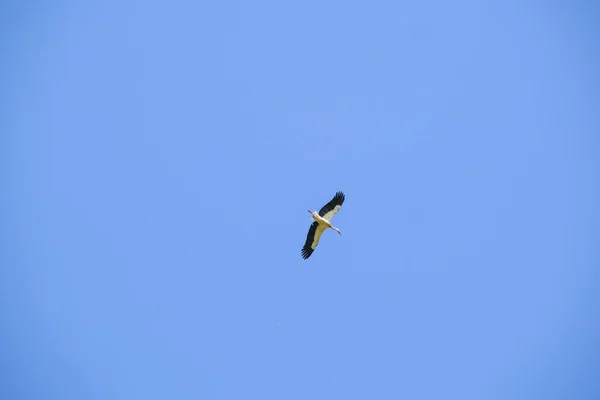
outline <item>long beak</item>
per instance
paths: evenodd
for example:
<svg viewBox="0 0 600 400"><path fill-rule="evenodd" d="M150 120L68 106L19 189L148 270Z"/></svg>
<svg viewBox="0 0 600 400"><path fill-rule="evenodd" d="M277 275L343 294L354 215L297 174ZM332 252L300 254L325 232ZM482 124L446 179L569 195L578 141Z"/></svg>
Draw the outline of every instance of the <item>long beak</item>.
<svg viewBox="0 0 600 400"><path fill-rule="evenodd" d="M308 212L312 214L312 212L309 208Z"/></svg>

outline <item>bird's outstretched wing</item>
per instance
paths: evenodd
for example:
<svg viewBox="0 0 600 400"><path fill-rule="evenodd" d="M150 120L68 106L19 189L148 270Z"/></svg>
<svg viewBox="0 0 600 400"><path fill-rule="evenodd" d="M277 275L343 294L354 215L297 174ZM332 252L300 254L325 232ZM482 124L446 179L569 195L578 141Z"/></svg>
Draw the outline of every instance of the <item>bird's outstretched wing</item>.
<svg viewBox="0 0 600 400"><path fill-rule="evenodd" d="M303 259L309 258L317 246L319 242L321 236L326 227L322 225L315 221L311 225L308 232L306 242L304 246L301 251Z"/></svg>
<svg viewBox="0 0 600 400"><path fill-rule="evenodd" d="M319 215L328 221L330 221L334 215L338 212L342 205L345 199L344 192L338 191L335 195L332 200L322 207L319 212Z"/></svg>

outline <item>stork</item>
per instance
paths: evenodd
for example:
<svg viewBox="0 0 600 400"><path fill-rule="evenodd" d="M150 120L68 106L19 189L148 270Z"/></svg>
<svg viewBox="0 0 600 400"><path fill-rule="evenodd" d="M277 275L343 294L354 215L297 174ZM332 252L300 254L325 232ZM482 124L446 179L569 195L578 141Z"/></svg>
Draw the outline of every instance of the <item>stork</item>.
<svg viewBox="0 0 600 400"><path fill-rule="evenodd" d="M331 219L340 209L345 199L344 192L338 191L333 198L333 199L323 206L318 213L315 211L307 210L311 214L314 221L310 226L305 244L301 252L303 259L309 258L317 246L322 234L327 228L331 228L341 235L341 231L330 223Z"/></svg>

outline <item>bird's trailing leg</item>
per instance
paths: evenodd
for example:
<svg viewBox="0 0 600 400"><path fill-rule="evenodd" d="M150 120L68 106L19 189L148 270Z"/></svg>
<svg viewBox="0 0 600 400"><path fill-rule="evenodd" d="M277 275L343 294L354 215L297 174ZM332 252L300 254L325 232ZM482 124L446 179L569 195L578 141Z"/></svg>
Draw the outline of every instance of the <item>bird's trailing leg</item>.
<svg viewBox="0 0 600 400"><path fill-rule="evenodd" d="M330 227L333 229L341 235L342 235L341 231L339 229L332 226Z"/></svg>

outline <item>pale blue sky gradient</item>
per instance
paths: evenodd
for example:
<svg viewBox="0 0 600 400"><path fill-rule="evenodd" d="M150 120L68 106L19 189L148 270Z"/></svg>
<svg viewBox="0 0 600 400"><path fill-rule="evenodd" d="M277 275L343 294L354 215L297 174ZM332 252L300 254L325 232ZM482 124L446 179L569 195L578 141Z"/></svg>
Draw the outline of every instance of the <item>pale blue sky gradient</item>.
<svg viewBox="0 0 600 400"><path fill-rule="evenodd" d="M1 251L0 363L2 399L433 399L481 400L492 399L600 399L600 45L600 7L592 2L486 1L423 2L129 1L88 2L84 1L7 2L0 17ZM327 231L309 261L299 255L311 222L307 209L318 209L341 189L347 200L333 222L344 234Z"/></svg>

